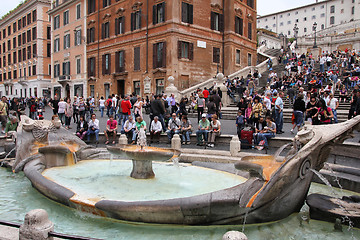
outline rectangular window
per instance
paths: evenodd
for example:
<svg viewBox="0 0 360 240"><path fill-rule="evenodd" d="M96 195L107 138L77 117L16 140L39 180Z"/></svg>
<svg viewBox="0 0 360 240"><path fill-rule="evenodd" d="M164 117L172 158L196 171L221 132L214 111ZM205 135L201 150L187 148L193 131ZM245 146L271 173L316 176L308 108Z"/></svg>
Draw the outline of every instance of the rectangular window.
<svg viewBox="0 0 360 240"><path fill-rule="evenodd" d="M37 30L35 26L33 29L32 27L32 40L36 40L37 36Z"/></svg>
<svg viewBox="0 0 360 240"><path fill-rule="evenodd" d="M140 47L135 47L134 50L134 71L136 71L140 70Z"/></svg>
<svg viewBox="0 0 360 240"><path fill-rule="evenodd" d="M109 54L104 54L102 57L102 74L105 75L111 74L110 73L111 65L111 55Z"/></svg>
<svg viewBox="0 0 360 240"><path fill-rule="evenodd" d="M95 12L96 0L88 0L88 14L90 14L94 12Z"/></svg>
<svg viewBox="0 0 360 240"><path fill-rule="evenodd" d="M15 52L13 52L13 63L16 64L17 62L17 53Z"/></svg>
<svg viewBox="0 0 360 240"><path fill-rule="evenodd" d="M157 4L153 6L153 25L163 22L165 22L165 2L163 2L158 4Z"/></svg>
<svg viewBox="0 0 360 240"><path fill-rule="evenodd" d="M116 18L115 21L115 35L122 34L125 32L125 17L118 17L120 18Z"/></svg>
<svg viewBox="0 0 360 240"><path fill-rule="evenodd" d="M33 10L32 15L32 19L34 20L32 20L34 23L37 19L37 11L35 10Z"/></svg>
<svg viewBox="0 0 360 240"><path fill-rule="evenodd" d="M307 32L307 28L304 28L304 33Z"/></svg>
<svg viewBox="0 0 360 240"><path fill-rule="evenodd" d="M26 19L25 15L22 19L22 27L24 28L26 25Z"/></svg>
<svg viewBox="0 0 360 240"><path fill-rule="evenodd" d="M33 52L32 50L33 57L37 57L37 44L33 44Z"/></svg>
<svg viewBox="0 0 360 240"><path fill-rule="evenodd" d="M111 0L103 0L103 8L104 8L111 5Z"/></svg>
<svg viewBox="0 0 360 240"><path fill-rule="evenodd" d="M13 48L16 48L16 37L14 37L13 40Z"/></svg>
<svg viewBox="0 0 360 240"><path fill-rule="evenodd" d="M136 30L141 28L141 10L131 13L131 31Z"/></svg>
<svg viewBox="0 0 360 240"><path fill-rule="evenodd" d="M249 7L254 8L254 0L247 0L247 4Z"/></svg>
<svg viewBox="0 0 360 240"><path fill-rule="evenodd" d="M335 13L335 6L333 4L330 8L330 13Z"/></svg>
<svg viewBox="0 0 360 240"><path fill-rule="evenodd" d="M193 43L186 42L182 41L178 41L178 58L181 59L181 58L186 59L193 60Z"/></svg>
<svg viewBox="0 0 360 240"><path fill-rule="evenodd" d="M81 60L82 59L78 58L76 60L76 73L79 74L81 73Z"/></svg>
<svg viewBox="0 0 360 240"><path fill-rule="evenodd" d="M156 69L154 68L166 67L166 42L161 42L153 44L153 68Z"/></svg>
<svg viewBox="0 0 360 240"><path fill-rule="evenodd" d="M28 13L27 16L27 23L28 25L31 24L31 19L32 21L31 17L31 13Z"/></svg>
<svg viewBox="0 0 360 240"><path fill-rule="evenodd" d="M240 63L241 56L240 58L241 54L240 56L240 50L238 49L236 49L236 64L240 64L241 62Z"/></svg>
<svg viewBox="0 0 360 240"><path fill-rule="evenodd" d="M95 96L95 85L90 85L90 96L93 97Z"/></svg>
<svg viewBox="0 0 360 240"><path fill-rule="evenodd" d="M355 13L355 9L354 5L351 9L351 14L354 15Z"/></svg>
<svg viewBox="0 0 360 240"><path fill-rule="evenodd" d="M27 49L27 59L31 59L32 57L32 55L31 46L28 46Z"/></svg>
<svg viewBox="0 0 360 240"><path fill-rule="evenodd" d="M192 5L188 3L182 2L182 22L186 23L193 24L193 5Z"/></svg>
<svg viewBox="0 0 360 240"><path fill-rule="evenodd" d="M223 18L223 14L220 14L215 12L211 12L211 28L212 30L223 31L223 23L224 25Z"/></svg>
<svg viewBox="0 0 360 240"><path fill-rule="evenodd" d="M12 35L11 34L11 26L8 26L8 36Z"/></svg>
<svg viewBox="0 0 360 240"><path fill-rule="evenodd" d="M214 47L213 48L213 62L216 63L220 63L220 48Z"/></svg>
<svg viewBox="0 0 360 240"><path fill-rule="evenodd" d="M80 19L81 17L81 4L77 4L79 5L76 5L76 19Z"/></svg>
<svg viewBox="0 0 360 240"><path fill-rule="evenodd" d="M9 52L8 57L8 65L9 65L13 64L11 62L11 54Z"/></svg>
<svg viewBox="0 0 360 240"><path fill-rule="evenodd" d="M330 18L330 24L334 24L335 22L335 18L336 17L332 16Z"/></svg>
<svg viewBox="0 0 360 240"><path fill-rule="evenodd" d="M16 31L16 22L14 22L13 25L13 33L17 32Z"/></svg>
<svg viewBox="0 0 360 240"><path fill-rule="evenodd" d="M32 67L32 71L33 75L36 75L36 65L33 65Z"/></svg>
<svg viewBox="0 0 360 240"><path fill-rule="evenodd" d="M156 79L156 94L162 94L164 90L164 79Z"/></svg>
<svg viewBox="0 0 360 240"><path fill-rule="evenodd" d="M21 42L22 38L21 40L21 34L19 34L18 37L18 46L21 46Z"/></svg>
<svg viewBox="0 0 360 240"><path fill-rule="evenodd" d="M70 34L68 33L64 35L64 49L70 48Z"/></svg>
<svg viewBox="0 0 360 240"><path fill-rule="evenodd" d="M21 23L21 19L19 19L18 22L18 30L20 30L22 26Z"/></svg>
<svg viewBox="0 0 360 240"><path fill-rule="evenodd" d="M11 49L11 41L9 40L7 41L8 51L12 50Z"/></svg>
<svg viewBox="0 0 360 240"><path fill-rule="evenodd" d="M90 43L95 42L95 28L93 27L89 29L87 29L87 43Z"/></svg>
<svg viewBox="0 0 360 240"><path fill-rule="evenodd" d="M51 39L51 28L49 25L47 28L47 39Z"/></svg>
<svg viewBox="0 0 360 240"><path fill-rule="evenodd" d="M58 38L57 37L54 41L54 52L58 52L60 49L60 39Z"/></svg>
<svg viewBox="0 0 360 240"><path fill-rule="evenodd" d="M235 19L235 33L242 35L243 35L243 19L239 17L236 16Z"/></svg>
<svg viewBox="0 0 360 240"><path fill-rule="evenodd" d="M54 77L59 77L60 73L60 65L61 64L57 63L55 64L54 65Z"/></svg>
<svg viewBox="0 0 360 240"><path fill-rule="evenodd" d="M47 57L51 57L51 44L49 43L47 43Z"/></svg>
<svg viewBox="0 0 360 240"><path fill-rule="evenodd" d="M105 22L107 23L103 23L102 26L102 39L109 38L109 22Z"/></svg>
<svg viewBox="0 0 360 240"><path fill-rule="evenodd" d="M96 61L95 57L91 57L93 58L89 58L88 61L88 75L91 76L95 76Z"/></svg>
<svg viewBox="0 0 360 240"><path fill-rule="evenodd" d="M69 10L68 10L64 12L63 15L63 24L64 26L68 24L69 22Z"/></svg>
<svg viewBox="0 0 360 240"><path fill-rule="evenodd" d="M115 53L115 71L119 73L120 72L124 72L125 70L125 51L123 50L121 51L119 51Z"/></svg>
<svg viewBox="0 0 360 240"><path fill-rule="evenodd" d="M63 76L69 76L70 74L70 63L69 61L67 62L63 62Z"/></svg>
<svg viewBox="0 0 360 240"><path fill-rule="evenodd" d="M31 40L31 30L28 30L27 33L27 42L30 42Z"/></svg>
<svg viewBox="0 0 360 240"><path fill-rule="evenodd" d="M26 59L26 55L27 57L26 52L26 48L23 48L22 51L22 58L24 62Z"/></svg>
<svg viewBox="0 0 360 240"><path fill-rule="evenodd" d="M22 60L21 50L18 50L18 61L21 62Z"/></svg>
<svg viewBox="0 0 360 240"><path fill-rule="evenodd" d="M252 23L248 23L248 37L251 41L252 39Z"/></svg>
<svg viewBox="0 0 360 240"><path fill-rule="evenodd" d="M304 17L303 21L307 21L307 17Z"/></svg>
<svg viewBox="0 0 360 240"><path fill-rule="evenodd" d="M321 13L320 17L322 18L325 17L325 13Z"/></svg>
<svg viewBox="0 0 360 240"><path fill-rule="evenodd" d="M17 70L15 70L14 69L13 74L14 79L17 79Z"/></svg>
<svg viewBox="0 0 360 240"><path fill-rule="evenodd" d="M59 28L60 26L60 16L58 15L54 17L54 22L53 29L55 30Z"/></svg>
<svg viewBox="0 0 360 240"><path fill-rule="evenodd" d="M252 66L252 56L249 52L248 55L248 66Z"/></svg>
<svg viewBox="0 0 360 240"><path fill-rule="evenodd" d="M79 29L75 31L75 39L74 37L75 44L74 42L75 46L77 46L81 44L81 29Z"/></svg>

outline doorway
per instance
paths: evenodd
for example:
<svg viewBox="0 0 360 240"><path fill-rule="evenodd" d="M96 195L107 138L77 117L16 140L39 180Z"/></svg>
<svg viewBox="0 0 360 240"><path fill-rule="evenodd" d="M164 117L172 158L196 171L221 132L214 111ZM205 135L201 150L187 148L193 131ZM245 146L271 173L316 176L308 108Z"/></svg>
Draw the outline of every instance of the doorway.
<svg viewBox="0 0 360 240"><path fill-rule="evenodd" d="M125 80L117 80L117 94L120 96L124 96L125 94Z"/></svg>
<svg viewBox="0 0 360 240"><path fill-rule="evenodd" d="M70 87L68 83L65 87L65 92L66 98L70 98Z"/></svg>

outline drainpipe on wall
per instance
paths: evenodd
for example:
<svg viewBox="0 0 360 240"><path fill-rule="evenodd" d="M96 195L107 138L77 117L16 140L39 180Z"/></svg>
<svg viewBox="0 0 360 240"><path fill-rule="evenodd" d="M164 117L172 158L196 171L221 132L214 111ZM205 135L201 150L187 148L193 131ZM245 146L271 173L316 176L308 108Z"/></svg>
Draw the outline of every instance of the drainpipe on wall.
<svg viewBox="0 0 360 240"><path fill-rule="evenodd" d="M223 25L222 42L222 50L223 48L222 55L222 72L225 76L225 61L224 63L225 56L225 0L222 1L223 11Z"/></svg>
<svg viewBox="0 0 360 240"><path fill-rule="evenodd" d="M99 81L100 71L100 53L99 49L100 45L100 0L98 0L98 49L97 47L98 54L97 67L98 79Z"/></svg>
<svg viewBox="0 0 360 240"><path fill-rule="evenodd" d="M144 73L148 73L148 33L149 35L148 26L148 11L149 11L148 7L149 3L148 0L146 2L146 72Z"/></svg>

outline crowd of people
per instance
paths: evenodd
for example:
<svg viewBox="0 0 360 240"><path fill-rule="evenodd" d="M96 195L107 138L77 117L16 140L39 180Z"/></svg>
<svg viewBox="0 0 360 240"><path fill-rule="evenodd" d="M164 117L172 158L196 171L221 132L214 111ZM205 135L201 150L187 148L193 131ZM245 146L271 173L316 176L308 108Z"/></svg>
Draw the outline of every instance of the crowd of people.
<svg viewBox="0 0 360 240"><path fill-rule="evenodd" d="M297 54L282 51L277 61L285 65L282 73L277 73L272 71L273 60L268 61L269 72L266 87L259 88L261 74L257 71L251 72L245 77L228 79L224 82L228 95L238 107L238 113L235 123L240 140L244 138L243 134L252 132L252 136L247 143L254 146L268 147L268 140L284 132L283 126L284 120L284 110L287 98L293 111L291 132L299 131L305 121L315 124L330 124L338 122L338 107L341 102L350 102L348 119L360 114L360 82L359 53L351 51L324 53L317 60L311 54ZM197 138L197 144L209 147L215 147L216 139L221 134L222 100L222 90L214 83L213 87L195 90L188 98L184 97L178 102L173 94L153 94L144 98L134 93L126 96L110 95L106 98L102 97L97 101L93 98L85 99L76 95L72 100L68 98L59 98L55 95L53 99L39 98L14 98L10 100L3 96L0 105L0 120L2 124L2 132L8 134L16 129L17 122L28 108L30 119L44 119L45 105L51 108L54 116L57 116L65 128L71 129L71 121L77 124L76 134L79 138L90 141L91 134L95 136L95 142L99 141L100 126L95 111L99 111L99 117L108 117L104 133L106 140L105 144L115 144L117 133L126 134L129 144L135 144L140 130L148 130L150 137L150 144L159 142L160 134L165 132L169 144L175 134L180 134L182 144L190 144L190 136L194 130ZM191 112L197 112L197 122L193 124L187 115ZM149 114L150 121L147 127L143 114Z"/></svg>

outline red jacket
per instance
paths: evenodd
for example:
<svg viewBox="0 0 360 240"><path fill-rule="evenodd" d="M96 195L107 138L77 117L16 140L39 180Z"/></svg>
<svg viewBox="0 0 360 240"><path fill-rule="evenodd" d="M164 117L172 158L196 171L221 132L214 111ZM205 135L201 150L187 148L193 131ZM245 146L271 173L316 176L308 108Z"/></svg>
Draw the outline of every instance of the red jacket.
<svg viewBox="0 0 360 240"><path fill-rule="evenodd" d="M209 91L207 90L203 90L203 92L204 98L208 98L209 94Z"/></svg>
<svg viewBox="0 0 360 240"><path fill-rule="evenodd" d="M123 100L121 103L122 112L125 113L127 113L129 116L131 113L131 104L129 100Z"/></svg>

